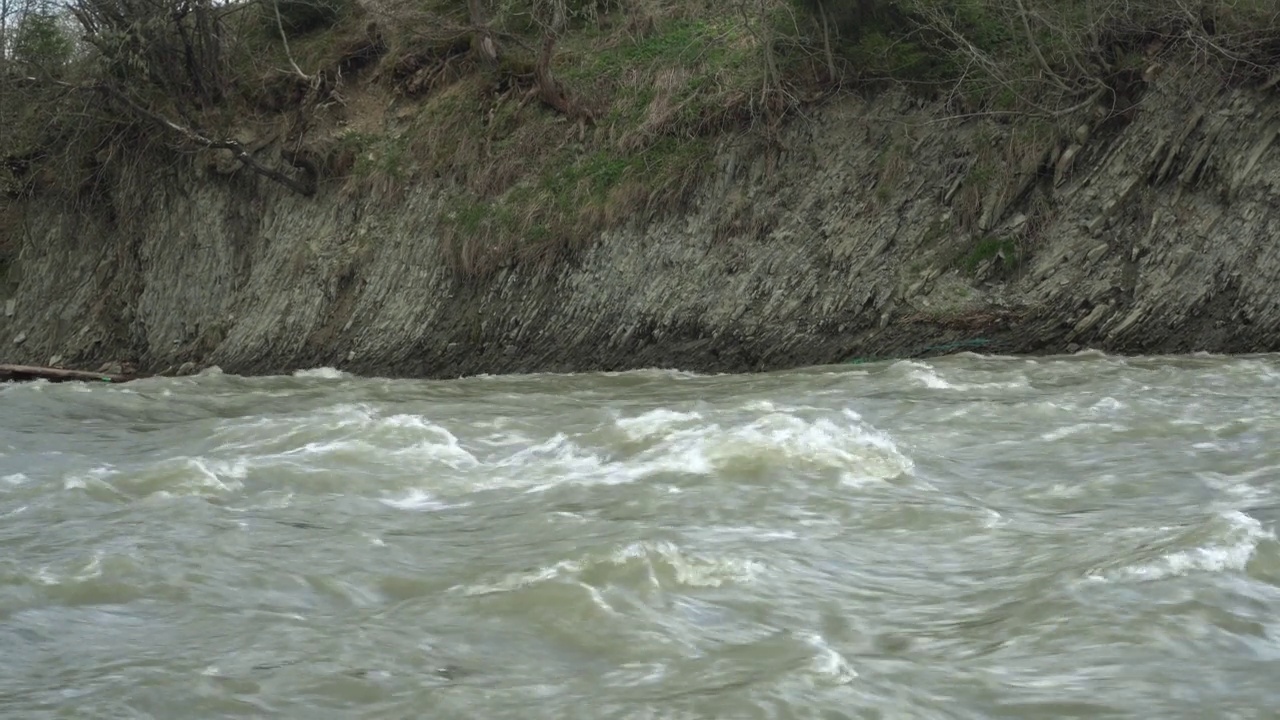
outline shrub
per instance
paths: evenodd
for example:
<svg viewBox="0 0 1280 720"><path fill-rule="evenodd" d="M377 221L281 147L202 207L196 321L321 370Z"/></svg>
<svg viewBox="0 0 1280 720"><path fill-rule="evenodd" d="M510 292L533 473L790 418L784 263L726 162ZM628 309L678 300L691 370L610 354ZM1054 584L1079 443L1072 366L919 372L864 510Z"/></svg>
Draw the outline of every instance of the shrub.
<svg viewBox="0 0 1280 720"><path fill-rule="evenodd" d="M55 74L70 60L73 48L72 38L62 19L49 4L43 4L24 15L19 22L13 41L11 57L14 62L33 67Z"/></svg>
<svg viewBox="0 0 1280 720"><path fill-rule="evenodd" d="M281 27L290 38L298 37L321 30L333 27L354 8L354 0L274 0L274 8L269 8L270 22L275 25L274 11L278 11Z"/></svg>

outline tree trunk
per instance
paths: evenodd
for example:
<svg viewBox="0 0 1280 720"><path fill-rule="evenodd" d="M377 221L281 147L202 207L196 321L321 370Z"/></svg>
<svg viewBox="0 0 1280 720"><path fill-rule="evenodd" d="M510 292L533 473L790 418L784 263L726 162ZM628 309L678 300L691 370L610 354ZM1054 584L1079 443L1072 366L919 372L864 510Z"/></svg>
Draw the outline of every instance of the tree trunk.
<svg viewBox="0 0 1280 720"><path fill-rule="evenodd" d="M575 116L574 106L565 95L563 89L553 77L550 66L557 40L553 32L547 32L544 36L542 47L535 65L535 78L538 88L540 99L549 106L563 114L571 117Z"/></svg>
<svg viewBox="0 0 1280 720"><path fill-rule="evenodd" d="M471 49L483 65L492 66L497 65L498 55L498 49L488 24L484 6L485 0L468 0L469 17L472 28L472 36Z"/></svg>

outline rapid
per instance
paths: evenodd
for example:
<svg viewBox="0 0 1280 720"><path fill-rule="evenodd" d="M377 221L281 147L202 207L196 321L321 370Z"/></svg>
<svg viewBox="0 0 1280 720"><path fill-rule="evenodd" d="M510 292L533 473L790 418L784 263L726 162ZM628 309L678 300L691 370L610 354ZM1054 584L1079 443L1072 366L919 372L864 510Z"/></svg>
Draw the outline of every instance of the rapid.
<svg viewBox="0 0 1280 720"><path fill-rule="evenodd" d="M1280 356L1119 358L1086 353L1039 359L960 355L743 375L698 375L667 370L424 381L355 377L328 368L254 379L217 373L115 384L0 384L0 718L518 718L522 720L945 718L1274 718L1280 710Z"/></svg>

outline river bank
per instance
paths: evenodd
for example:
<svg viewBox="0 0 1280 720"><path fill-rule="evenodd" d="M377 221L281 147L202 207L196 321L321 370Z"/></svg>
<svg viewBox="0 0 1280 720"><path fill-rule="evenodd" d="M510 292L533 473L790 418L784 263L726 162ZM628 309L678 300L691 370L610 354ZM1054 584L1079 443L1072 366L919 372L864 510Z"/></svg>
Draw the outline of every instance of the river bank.
<svg viewBox="0 0 1280 720"><path fill-rule="evenodd" d="M476 207L456 178L424 175L359 184L322 183L310 197L228 164L211 150L165 164L142 159L119 172L106 196L88 205L47 194L6 201L7 253L0 268L0 361L94 368L105 362L129 363L145 375L215 365L232 374L272 374L325 365L361 374L431 377L513 372L617 370L657 366L702 371L752 371L973 349L993 353L1056 353L1092 348L1112 353L1255 352L1279 350L1280 211L1273 202L1280 177L1280 101L1273 87L1229 86L1183 62L1135 80L1131 111L1094 117L1066 136L1041 132L1043 124L989 114L964 119L943 102L900 91L828 94L798 107L774 132L724 132L710 140L708 160L676 187L647 189L670 201L625 203L626 181L610 187L606 206L619 214L567 245L504 255L489 227L507 212L500 203ZM381 127L393 127L417 102L352 90L345 113L375 115ZM568 154L586 131L567 115L546 121ZM281 149L265 137L254 151L267 158Z"/></svg>

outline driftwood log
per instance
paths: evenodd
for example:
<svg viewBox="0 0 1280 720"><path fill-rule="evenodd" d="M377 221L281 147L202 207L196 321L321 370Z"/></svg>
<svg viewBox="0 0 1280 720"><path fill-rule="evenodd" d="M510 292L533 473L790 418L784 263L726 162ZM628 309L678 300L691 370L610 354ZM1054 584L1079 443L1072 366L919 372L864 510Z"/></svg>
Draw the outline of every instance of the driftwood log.
<svg viewBox="0 0 1280 720"><path fill-rule="evenodd" d="M119 383L135 380L135 376L110 374L77 370L32 366L5 364L0 364L0 382L11 381L29 381L43 379L52 382L62 382L73 381Z"/></svg>

